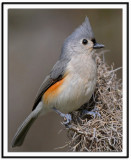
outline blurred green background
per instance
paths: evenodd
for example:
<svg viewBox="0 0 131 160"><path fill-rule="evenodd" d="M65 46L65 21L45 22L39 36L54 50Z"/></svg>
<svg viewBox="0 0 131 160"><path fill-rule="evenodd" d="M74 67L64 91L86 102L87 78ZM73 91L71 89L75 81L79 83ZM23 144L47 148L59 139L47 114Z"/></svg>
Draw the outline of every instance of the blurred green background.
<svg viewBox="0 0 131 160"><path fill-rule="evenodd" d="M61 149L55 150L55 148L65 145L68 140L65 129L60 132L60 130L65 128L60 123L62 119L55 113L53 112L39 118L34 124L30 130L28 134L22 147L18 148L11 148L11 141L18 127L23 121L32 109L32 107L36 93L42 82L53 66L57 60L59 56L61 51L61 47L63 43L65 38L73 32L75 28L79 26L84 20L86 16L88 16L94 32L97 42L105 45L105 50L109 50L109 52L105 53L105 60L110 66L113 62L116 68L122 66L122 9L8 9L8 19L9 51L8 55L9 69L9 128L8 132L9 136L8 143L8 150L12 152L31 151L66 151L66 149ZM120 79L121 77L121 70L117 72Z"/></svg>

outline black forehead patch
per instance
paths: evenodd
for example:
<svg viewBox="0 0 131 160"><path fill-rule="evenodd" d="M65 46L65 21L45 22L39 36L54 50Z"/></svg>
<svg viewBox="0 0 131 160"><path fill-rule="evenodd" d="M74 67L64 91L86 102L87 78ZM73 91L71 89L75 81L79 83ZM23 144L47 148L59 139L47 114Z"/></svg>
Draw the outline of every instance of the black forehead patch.
<svg viewBox="0 0 131 160"><path fill-rule="evenodd" d="M95 38L91 40L94 44L96 43L96 39Z"/></svg>

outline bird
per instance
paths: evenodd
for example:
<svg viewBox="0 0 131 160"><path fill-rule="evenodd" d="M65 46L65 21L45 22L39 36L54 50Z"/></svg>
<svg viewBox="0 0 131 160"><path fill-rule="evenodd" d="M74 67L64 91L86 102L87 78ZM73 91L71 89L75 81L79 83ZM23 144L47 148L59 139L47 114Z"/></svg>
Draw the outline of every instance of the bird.
<svg viewBox="0 0 131 160"><path fill-rule="evenodd" d="M86 17L83 23L77 28L72 32L72 34L67 37L64 42L62 47L60 56L58 60L49 73L45 78L38 91L35 99L32 111L29 115L20 126L17 130L16 134L15 134L11 143L12 147L17 147L22 145L27 134L27 133L34 122L38 117L46 114L51 111L55 111L57 113L66 120L65 125L67 125L71 122L72 118L70 112L77 110L84 104L89 101L95 89L97 76L97 68L94 56L95 49L99 49L104 47L104 45L97 43L90 23L88 17Z"/></svg>

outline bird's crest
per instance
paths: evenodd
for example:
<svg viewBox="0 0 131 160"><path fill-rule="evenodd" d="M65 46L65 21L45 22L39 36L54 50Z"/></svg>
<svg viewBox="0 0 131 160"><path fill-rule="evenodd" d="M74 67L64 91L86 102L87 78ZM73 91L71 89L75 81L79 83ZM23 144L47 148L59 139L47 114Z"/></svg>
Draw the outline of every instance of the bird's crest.
<svg viewBox="0 0 131 160"><path fill-rule="evenodd" d="M79 37L77 36L83 35L87 37L87 38L91 40L94 39L94 34L91 26L89 21L88 17L86 17L84 22L81 24L83 25L81 25L77 28L75 30L69 37L72 38Z"/></svg>
<svg viewBox="0 0 131 160"><path fill-rule="evenodd" d="M85 20L80 27L81 30L86 34L89 39L93 39L94 38L94 34L91 26L89 20L87 16L85 19Z"/></svg>

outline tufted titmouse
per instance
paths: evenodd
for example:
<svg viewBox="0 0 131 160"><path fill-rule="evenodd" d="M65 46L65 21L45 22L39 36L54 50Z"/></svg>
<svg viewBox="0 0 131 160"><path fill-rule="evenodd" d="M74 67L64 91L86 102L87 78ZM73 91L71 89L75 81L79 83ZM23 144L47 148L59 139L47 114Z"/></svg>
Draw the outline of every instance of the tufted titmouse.
<svg viewBox="0 0 131 160"><path fill-rule="evenodd" d="M96 65L95 61L93 57L93 49L102 48L104 47L104 45L96 43L93 32L91 26L87 17L86 18L82 25L77 28L64 42L60 57L52 69L50 73L45 79L37 93L36 97L32 111L22 124L18 129L12 141L12 147L21 146L29 129L38 116L45 114L50 111L53 110L61 116L66 118L66 125L71 121L71 115L67 114L79 108L84 104L89 101L94 91L96 83Z"/></svg>

